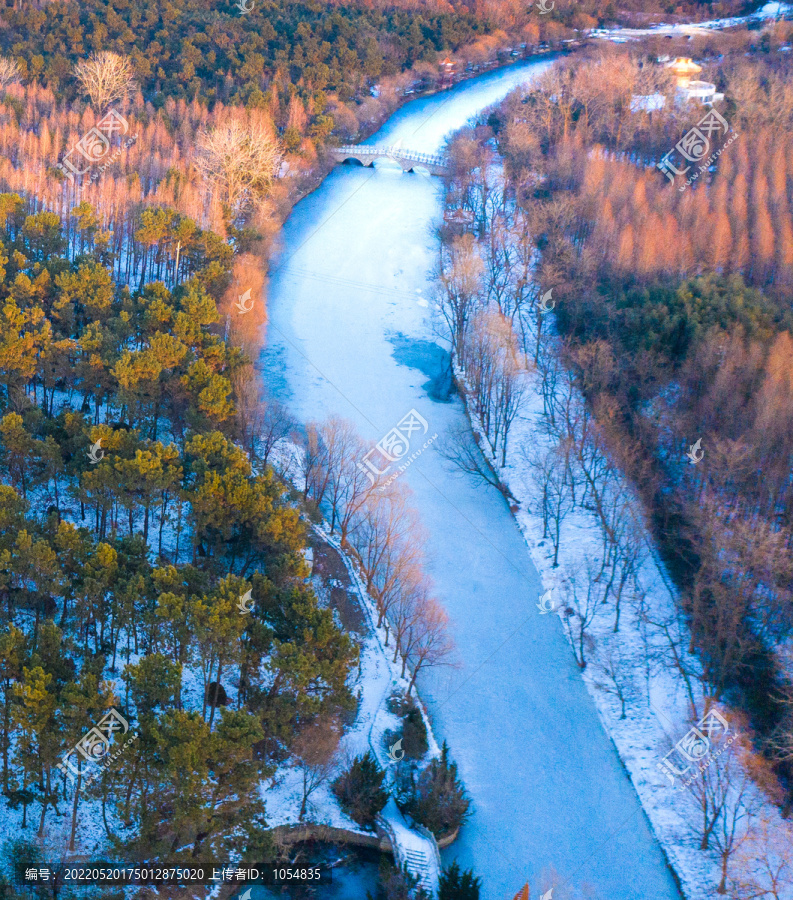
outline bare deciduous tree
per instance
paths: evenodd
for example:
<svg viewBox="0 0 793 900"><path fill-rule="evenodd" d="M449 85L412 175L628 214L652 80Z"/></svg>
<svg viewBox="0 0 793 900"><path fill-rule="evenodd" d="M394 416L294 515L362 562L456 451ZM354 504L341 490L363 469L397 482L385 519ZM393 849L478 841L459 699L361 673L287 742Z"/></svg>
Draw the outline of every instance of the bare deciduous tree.
<svg viewBox="0 0 793 900"><path fill-rule="evenodd" d="M287 438L295 427L295 421L286 408L280 402L271 399L263 401L254 420L256 431L256 451L263 465L267 465L273 450L283 441Z"/></svg>
<svg viewBox="0 0 793 900"><path fill-rule="evenodd" d="M727 686L742 674L750 663L753 646L745 626L746 619L750 617L762 625L764 615L785 617L782 606L775 598L788 596L788 588L784 583L777 585L776 565L780 572L789 571L789 562L778 551L779 545L767 526L757 523L757 535L752 534L751 522L742 521L739 515L731 517L714 495L705 490L699 501L691 531L699 547L699 563L693 580L691 592L691 628L694 645L699 649L709 693L716 699L722 696Z"/></svg>
<svg viewBox="0 0 793 900"><path fill-rule="evenodd" d="M207 181L219 191L221 199L235 214L239 214L252 203L262 199L267 193L277 175L283 154L280 144L273 130L262 123L244 122L233 120L214 128L199 132L196 165Z"/></svg>
<svg viewBox="0 0 793 900"><path fill-rule="evenodd" d="M483 266L472 235L468 234L453 239L446 253L440 280L438 307L452 345L452 357L460 361L462 357L464 341L469 322L480 305L481 277Z"/></svg>
<svg viewBox="0 0 793 900"><path fill-rule="evenodd" d="M311 498L319 507L323 502L329 479L329 470L328 451L324 443L321 426L313 422L309 422L306 427L306 436L302 462L303 486L303 496L304 500Z"/></svg>
<svg viewBox="0 0 793 900"><path fill-rule="evenodd" d="M783 712L780 720L766 741L766 746L772 757L783 763L793 761L793 686L786 682L782 687L781 696L776 694L775 699L782 704ZM784 665L789 665L789 658L785 660Z"/></svg>
<svg viewBox="0 0 793 900"><path fill-rule="evenodd" d="M302 771L302 801L298 820L302 821L305 815L309 798L320 786L328 780L335 768L335 755L339 744L341 729L338 721L331 718L321 718L303 729L296 737L292 746L292 752L297 759Z"/></svg>
<svg viewBox="0 0 793 900"><path fill-rule="evenodd" d="M493 467L480 449L478 442L482 438L478 432L472 433L470 427L466 424L461 423L451 427L447 435L447 439L439 451L443 457L450 461L461 471L485 483L496 487L508 500L515 501L516 499L507 486L498 477Z"/></svg>
<svg viewBox="0 0 793 900"><path fill-rule="evenodd" d="M3 90L12 84L19 80L19 68L16 60L6 56L0 56L0 90Z"/></svg>
<svg viewBox="0 0 793 900"><path fill-rule="evenodd" d="M556 411L559 382L562 376L562 369L558 341L550 340L543 345L542 350L535 358L535 364L540 377L540 384L543 401L543 414L552 428L556 428Z"/></svg>
<svg viewBox="0 0 793 900"><path fill-rule="evenodd" d="M349 530L356 516L373 490L374 484L362 463L368 447L359 436L352 421L333 416L321 423L309 423L304 461L304 497L310 496L319 505L325 504L329 507L331 533L339 526L342 543L346 543Z"/></svg>
<svg viewBox="0 0 793 900"><path fill-rule="evenodd" d="M327 450L329 477L327 489L327 498L331 511L331 533L338 523L342 544L346 543L352 522L374 488L374 484L362 462L368 448L366 444L359 436L352 422L332 416L321 428L323 440Z"/></svg>
<svg viewBox="0 0 793 900"><path fill-rule="evenodd" d="M642 603L640 612L645 640L645 649L648 671L653 664L663 668L674 668L680 676L685 687L691 718L697 718L697 703L695 698L694 685L700 673L700 668L691 653L687 649L690 643L690 633L681 611L676 610L671 616L654 618L650 613L647 605Z"/></svg>
<svg viewBox="0 0 793 900"><path fill-rule="evenodd" d="M499 332L500 342L495 380L495 441L494 448L498 450L498 442L501 441L501 465L505 467L509 435L519 411L526 388L526 376L529 369L526 358L517 350L517 337L505 317Z"/></svg>
<svg viewBox="0 0 793 900"><path fill-rule="evenodd" d="M778 821L772 822L769 815L757 821L743 846L737 851L734 861L736 870L732 876L732 888L730 893L733 900L784 900L793 888L793 835L790 828Z"/></svg>
<svg viewBox="0 0 793 900"><path fill-rule="evenodd" d="M564 520L574 507L567 461L568 444L561 443L555 447L544 451L529 446L523 449L524 457L536 476L536 480L540 487L540 495L536 502L537 511L543 516L543 538L550 536L554 549L553 566L557 567L561 536L561 527Z"/></svg>
<svg viewBox="0 0 793 900"><path fill-rule="evenodd" d="M605 585L603 602L613 599L615 610L614 633L619 630L622 601L632 588L634 594L641 590L637 579L643 545L641 530L641 523L635 520L632 508L631 498L618 482L614 482L614 490L608 491L601 507L608 516L608 529L601 524L601 533L603 537L603 568L597 578Z"/></svg>
<svg viewBox="0 0 793 900"><path fill-rule="evenodd" d="M235 372L232 378L236 397L237 417L243 447L247 450L253 464L257 464L263 468L267 466L274 449L289 436L296 427L296 423L284 406L276 400L267 398L259 380L250 376L249 369L245 368Z"/></svg>
<svg viewBox="0 0 793 900"><path fill-rule="evenodd" d="M407 664L408 645L423 614L429 599L429 586L426 578L417 566L402 573L396 588L394 601L390 604L389 615L393 631L395 643L393 662L397 660L399 653L402 652L402 676L404 677Z"/></svg>
<svg viewBox="0 0 793 900"><path fill-rule="evenodd" d="M585 555L583 569L579 568L571 574L567 580L569 587L567 594L568 605L563 612L563 620L576 656L576 660L580 668L584 669L587 664L585 653L588 629L594 620L603 596L601 588L595 578L600 565L590 557Z"/></svg>
<svg viewBox="0 0 793 900"><path fill-rule="evenodd" d="M419 672L427 668L443 665L452 665L452 655L454 651L454 645L448 633L448 616L438 602L432 598L427 598L421 607L421 614L417 616L403 642L403 655L413 670L408 688L408 694L412 689Z"/></svg>
<svg viewBox="0 0 793 900"><path fill-rule="evenodd" d="M463 356L461 360L472 395L474 413L481 422L495 454L501 448L502 466L506 465L508 435L519 409L524 390L527 362L518 348L518 342L509 319L499 311L479 311L473 318L463 343Z"/></svg>
<svg viewBox="0 0 793 900"><path fill-rule="evenodd" d="M446 631L447 616L432 596L423 568L422 546L426 542L415 511L407 505L408 490L402 485L392 484L376 490L360 462L366 448L350 422L334 417L321 424L309 423L304 458L304 495L331 508L331 528L339 524L343 541L353 553L363 573L367 590L374 598L378 613L377 627L384 627L386 647L392 630L394 635L394 662L402 654L402 675L412 665L411 688L419 671L424 668L448 663L453 647Z"/></svg>
<svg viewBox="0 0 793 900"><path fill-rule="evenodd" d="M407 505L407 490L392 484L386 491L370 493L354 520L351 539L366 580L367 591L374 596L378 610L378 626L386 625L386 642L389 628L388 614L392 604L396 602L402 581L412 578L412 572L422 567L424 536L415 511Z"/></svg>
<svg viewBox="0 0 793 900"><path fill-rule="evenodd" d="M721 875L717 893L724 895L727 891L728 868L732 857L750 837L752 821L758 810L759 798L748 770L750 755L747 747L742 747L739 737L733 736L732 742L713 750L708 758L701 763L700 770L686 782L687 789L699 810L700 824L696 833L702 850L707 850L712 845L719 855Z"/></svg>
<svg viewBox="0 0 793 900"><path fill-rule="evenodd" d="M509 315L515 277L513 269L516 258L515 246L517 237L513 232L506 217L502 215L497 218L488 231L484 248L485 284L485 295L488 301L496 305L503 314Z"/></svg>
<svg viewBox="0 0 793 900"><path fill-rule="evenodd" d="M600 667L605 680L596 682L596 686L607 693L614 695L620 702L621 706L620 719L626 719L626 706L636 694L631 677L632 666L623 653L619 645L612 645L603 654Z"/></svg>
<svg viewBox="0 0 793 900"><path fill-rule="evenodd" d="M125 99L133 88L133 67L129 58L109 51L92 53L89 59L81 61L75 66L74 73L86 94L90 97L92 105L98 110L104 112L111 103Z"/></svg>

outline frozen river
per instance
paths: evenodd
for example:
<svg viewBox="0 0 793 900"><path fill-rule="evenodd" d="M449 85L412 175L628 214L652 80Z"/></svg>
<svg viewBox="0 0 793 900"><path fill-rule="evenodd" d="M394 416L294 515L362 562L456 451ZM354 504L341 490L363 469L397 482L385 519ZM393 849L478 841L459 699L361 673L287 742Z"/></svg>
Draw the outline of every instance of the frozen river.
<svg viewBox="0 0 793 900"><path fill-rule="evenodd" d="M446 360L432 330L429 300L441 207L440 180L390 169L339 166L309 198L298 204L283 229L283 249L270 282L268 344L263 360L269 387L302 422L337 414L353 420L364 438L377 441L415 408L439 437L404 473L429 537L427 549L436 590L452 621L461 667L432 672L418 682L439 738L447 740L472 799L473 815L444 857L472 867L483 880L482 900L511 900L522 884L556 886L554 900L579 895L607 900L679 900L679 894L636 795L582 681L558 619L538 613L539 580L520 533L500 493L457 474L438 451L464 416L460 400L441 401L433 388ZM543 60L523 63L462 84L451 91L408 103L367 143L395 144L421 152L438 152L445 136L518 84L528 82L549 63Z"/></svg>

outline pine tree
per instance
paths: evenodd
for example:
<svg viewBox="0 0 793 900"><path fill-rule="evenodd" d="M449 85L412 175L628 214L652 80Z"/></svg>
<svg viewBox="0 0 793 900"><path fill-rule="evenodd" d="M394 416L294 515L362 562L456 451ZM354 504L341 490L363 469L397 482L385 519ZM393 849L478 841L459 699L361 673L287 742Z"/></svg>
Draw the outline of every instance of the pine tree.
<svg viewBox="0 0 793 900"><path fill-rule="evenodd" d="M26 657L25 652L25 635L11 623L7 632L0 636L0 679L3 685L3 712L1 745L3 761L3 792L8 795L9 787L9 755L11 722L12 684L20 678Z"/></svg>
<svg viewBox="0 0 793 900"><path fill-rule="evenodd" d="M457 830L467 818L470 805L470 801L458 776L456 764L449 761L447 745L444 741L440 759L433 759L429 766L420 774L405 805L406 810L414 820L426 826L438 837L444 836Z"/></svg>
<svg viewBox="0 0 793 900"><path fill-rule="evenodd" d="M368 750L365 755L356 757L351 766L333 782L332 789L343 809L352 819L362 826L368 828L374 827L376 817L388 801L388 792L382 787L385 773Z"/></svg>
<svg viewBox="0 0 793 900"><path fill-rule="evenodd" d="M158 710L171 708L173 700L177 695L181 684L182 672L181 664L173 662L161 653L151 653L141 658L140 663L125 666L124 678L128 682L131 696L141 722L149 721Z"/></svg>
<svg viewBox="0 0 793 900"><path fill-rule="evenodd" d="M85 671L78 683L72 682L65 686L59 698L59 711L64 724L63 739L67 746L73 746L91 729L102 716L116 701L109 684L102 682L93 672ZM80 793L82 784L83 767L82 758L78 755L78 773L74 791L69 849L74 851Z"/></svg>
<svg viewBox="0 0 793 900"><path fill-rule="evenodd" d="M45 672L41 665L32 668L23 667L22 680L14 685L13 692L16 701L12 709L12 722L17 735L16 759L22 772L23 791L35 783L41 807L39 834L43 833L47 808L55 801L52 783L52 771L60 744L55 715L57 705L55 696L51 689L53 676Z"/></svg>
<svg viewBox="0 0 793 900"><path fill-rule="evenodd" d="M238 660L240 652L240 639L246 625L246 617L240 614L239 606L240 600L250 587L245 580L230 574L218 583L214 590L202 596L192 596L189 605L189 616L196 643L196 653L200 662L204 685L204 697L202 714L205 718L210 684L214 679L220 685L225 666ZM217 703L212 700L209 723L211 729Z"/></svg>
<svg viewBox="0 0 793 900"><path fill-rule="evenodd" d="M441 873L439 885L438 900L479 900L481 884L481 879L474 876L472 870L461 870L458 863L455 861Z"/></svg>

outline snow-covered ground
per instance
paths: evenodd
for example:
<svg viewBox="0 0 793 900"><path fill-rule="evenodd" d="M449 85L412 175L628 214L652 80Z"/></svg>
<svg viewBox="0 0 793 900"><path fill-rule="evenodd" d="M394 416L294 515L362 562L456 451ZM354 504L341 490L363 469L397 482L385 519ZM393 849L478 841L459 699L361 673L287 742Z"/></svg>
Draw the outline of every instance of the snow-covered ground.
<svg viewBox="0 0 793 900"><path fill-rule="evenodd" d="M429 301L436 255L434 233L442 214L438 180L381 169L343 167L332 172L317 191L297 205L282 231L283 251L271 278L267 348L261 360L269 387L302 422L337 414L353 420L364 438L377 442L414 407L440 436L403 474L428 534L426 550L437 594L451 618L460 665L422 674L418 684L437 734L447 740L473 802L473 815L444 857L474 868L483 879L482 900L509 900L528 879L535 894L557 885L557 897L589 886L591 898L671 900L680 895L634 789L581 678L560 623L535 609L542 583L513 517L499 492L476 486L452 471L441 450L466 417L459 399L441 403L430 398L447 362L433 334ZM448 133L549 65L545 60L512 66L403 107L371 141L435 153Z"/></svg>
<svg viewBox="0 0 793 900"><path fill-rule="evenodd" d="M591 37L619 43L632 39L650 36L701 35L717 30L781 18L790 14L793 9L790 5L776 0L770 0L759 10L746 16L725 18L695 23L683 23L673 24L661 23L645 28L629 28L599 29L592 32Z"/></svg>
<svg viewBox="0 0 793 900"><path fill-rule="evenodd" d="M386 633L384 628L378 628L375 606L354 566L346 555L341 554L360 607L366 617L366 635L361 644L359 674L353 689L357 689L359 704L355 721L343 735L337 756L340 769L356 757L371 752L387 772L388 781L392 780L395 767L407 763L390 759L386 747L386 733L396 731L402 720L387 709L386 702L393 694L406 694L410 679L401 677L401 663L393 661L393 651L385 648ZM426 877L424 882L429 889L436 890L439 874L433 842L410 826L391 798L381 814L387 831L413 874ZM298 767L280 769L272 781L261 785L260 790L269 827L298 824L302 798L302 775ZM330 778L312 794L308 801L305 821L370 835L343 812L331 790ZM419 705L427 727L428 750L424 762L441 754L431 727L419 700ZM318 536L341 552L338 542L323 528L315 527ZM313 583L320 598L327 592L327 587L316 577ZM422 870L421 861L426 862L427 872Z"/></svg>

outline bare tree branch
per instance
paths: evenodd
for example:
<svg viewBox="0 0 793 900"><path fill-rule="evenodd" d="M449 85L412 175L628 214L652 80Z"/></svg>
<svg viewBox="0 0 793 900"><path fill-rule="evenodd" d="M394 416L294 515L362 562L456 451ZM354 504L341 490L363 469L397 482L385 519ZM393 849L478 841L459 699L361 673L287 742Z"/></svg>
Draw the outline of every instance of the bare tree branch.
<svg viewBox="0 0 793 900"><path fill-rule="evenodd" d="M125 99L133 88L133 67L130 59L108 51L93 53L89 59L77 63L74 69L74 73L86 94L90 97L92 105L98 110L104 112L111 103Z"/></svg>
<svg viewBox="0 0 793 900"><path fill-rule="evenodd" d="M220 192L221 198L236 215L265 196L277 175L282 159L282 149L274 132L263 125L251 122L243 123L235 120L211 129L204 130L199 134L196 164L203 177Z"/></svg>
<svg viewBox="0 0 793 900"><path fill-rule="evenodd" d="M516 499L507 486L501 482L495 470L478 446L474 435L466 424L454 425L449 431L448 439L439 449L441 455L456 466L460 471L496 488L510 501L516 502Z"/></svg>
<svg viewBox="0 0 793 900"><path fill-rule="evenodd" d="M0 90L3 90L19 80L19 68L16 60L6 56L0 56Z"/></svg>

